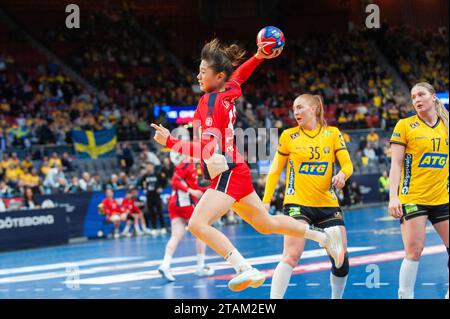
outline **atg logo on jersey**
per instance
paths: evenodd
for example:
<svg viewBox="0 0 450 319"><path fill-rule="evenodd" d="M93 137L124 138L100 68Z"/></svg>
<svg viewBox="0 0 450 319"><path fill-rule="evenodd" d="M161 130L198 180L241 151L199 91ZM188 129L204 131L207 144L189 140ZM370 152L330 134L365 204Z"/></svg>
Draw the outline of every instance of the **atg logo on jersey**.
<svg viewBox="0 0 450 319"><path fill-rule="evenodd" d="M431 153L425 153L420 161L419 167L428 168L443 168L445 165L447 161L447 154Z"/></svg>
<svg viewBox="0 0 450 319"><path fill-rule="evenodd" d="M300 167L299 172L300 174L311 175L324 176L327 170L328 166L328 162L304 162Z"/></svg>

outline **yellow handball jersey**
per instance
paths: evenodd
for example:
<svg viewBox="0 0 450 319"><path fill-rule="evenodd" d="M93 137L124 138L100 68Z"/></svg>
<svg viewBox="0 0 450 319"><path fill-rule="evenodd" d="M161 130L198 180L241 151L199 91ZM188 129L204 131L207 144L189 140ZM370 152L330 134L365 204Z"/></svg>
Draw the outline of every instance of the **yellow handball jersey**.
<svg viewBox="0 0 450 319"><path fill-rule="evenodd" d="M286 164L286 186L284 200L284 204L294 204L312 207L339 207L338 200L331 183L336 157L347 180L353 172L353 166L343 138L339 130L335 127L320 127L313 131L302 130L299 126L282 131L278 150L271 165L267 179L263 203L270 203L282 171Z"/></svg>
<svg viewBox="0 0 450 319"><path fill-rule="evenodd" d="M444 124L440 118L434 127L431 127L421 120L419 116L415 115L401 120L395 126L390 142L405 146L405 154L400 183L399 188L399 199L402 204L439 205L449 203L449 192L448 187L449 169L448 164L449 144L448 135Z"/></svg>

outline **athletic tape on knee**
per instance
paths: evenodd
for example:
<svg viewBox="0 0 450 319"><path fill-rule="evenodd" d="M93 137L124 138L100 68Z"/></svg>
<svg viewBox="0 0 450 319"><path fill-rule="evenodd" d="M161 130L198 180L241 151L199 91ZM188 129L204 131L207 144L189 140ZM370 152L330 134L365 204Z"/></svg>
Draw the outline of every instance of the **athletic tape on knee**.
<svg viewBox="0 0 450 319"><path fill-rule="evenodd" d="M349 267L348 252L346 252L344 261L341 267L336 269L334 261L331 257L332 266L331 270L332 274L336 276L337 277L344 277L348 275L349 271Z"/></svg>

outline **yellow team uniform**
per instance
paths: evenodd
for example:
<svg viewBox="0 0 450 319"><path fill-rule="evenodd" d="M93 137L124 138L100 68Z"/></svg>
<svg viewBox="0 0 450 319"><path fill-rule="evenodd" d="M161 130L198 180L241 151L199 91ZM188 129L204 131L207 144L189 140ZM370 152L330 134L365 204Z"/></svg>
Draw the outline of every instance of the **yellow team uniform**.
<svg viewBox="0 0 450 319"><path fill-rule="evenodd" d="M62 164L61 159L57 158L50 158L49 161L49 166L52 167L57 167L62 166Z"/></svg>
<svg viewBox="0 0 450 319"><path fill-rule="evenodd" d="M367 142L377 142L379 141L379 137L377 133L373 133L368 134L367 138Z"/></svg>
<svg viewBox="0 0 450 319"><path fill-rule="evenodd" d="M281 136L278 150L272 163L267 180L263 203L270 203L281 173L286 163L286 187L284 199L284 204L294 204L311 207L339 207L338 199L332 187L331 182L333 174L333 169L337 158L343 172L348 180L353 171L353 166L343 138L339 130L335 127L329 126L325 127L319 126L316 130L312 131L303 130L299 127L290 128L284 131Z"/></svg>
<svg viewBox="0 0 450 319"><path fill-rule="evenodd" d="M395 127L390 142L393 144L399 144L405 146L405 154L400 183L399 188L399 199L402 204L429 205L443 205L449 203L449 168L448 163L449 145L448 134L444 123L439 119L435 126L431 127L421 120L419 116L416 115L400 120Z"/></svg>

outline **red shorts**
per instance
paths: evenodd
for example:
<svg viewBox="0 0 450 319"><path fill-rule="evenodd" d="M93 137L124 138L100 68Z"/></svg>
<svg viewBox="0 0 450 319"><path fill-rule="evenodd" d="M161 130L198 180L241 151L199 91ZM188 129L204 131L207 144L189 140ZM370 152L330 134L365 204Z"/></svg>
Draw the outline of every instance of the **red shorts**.
<svg viewBox="0 0 450 319"><path fill-rule="evenodd" d="M186 220L190 219L193 213L194 209L194 205L185 206L181 207L176 205L176 200L169 200L168 210L171 221L172 220L176 218L182 218Z"/></svg>
<svg viewBox="0 0 450 319"><path fill-rule="evenodd" d="M252 193L254 189L252 182L251 172L246 164L238 164L236 167L221 174L211 181L211 184L209 188L217 190L226 194L232 197L237 201L238 201Z"/></svg>

